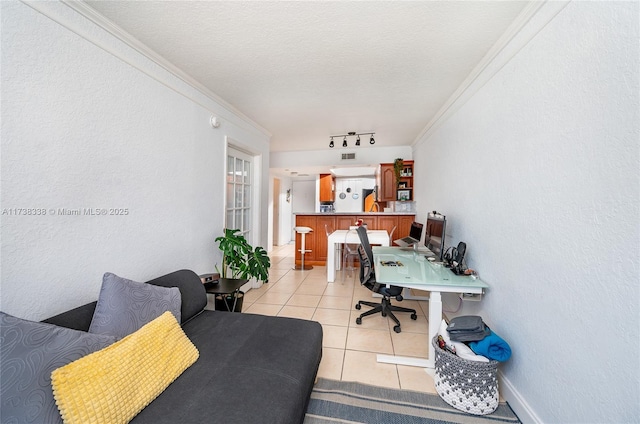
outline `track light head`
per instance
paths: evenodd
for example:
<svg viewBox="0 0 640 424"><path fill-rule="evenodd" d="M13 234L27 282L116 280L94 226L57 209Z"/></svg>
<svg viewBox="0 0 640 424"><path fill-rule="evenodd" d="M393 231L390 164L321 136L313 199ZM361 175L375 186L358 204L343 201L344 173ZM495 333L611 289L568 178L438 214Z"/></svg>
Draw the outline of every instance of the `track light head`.
<svg viewBox="0 0 640 424"><path fill-rule="evenodd" d="M373 134L372 134L369 142L370 142L371 145L375 144L375 142Z"/></svg>
<svg viewBox="0 0 640 424"><path fill-rule="evenodd" d="M329 147L332 148L334 147L334 141L332 136L329 144Z"/></svg>
<svg viewBox="0 0 640 424"><path fill-rule="evenodd" d="M346 135L343 140L343 141L342 147L346 147L348 146L347 143Z"/></svg>

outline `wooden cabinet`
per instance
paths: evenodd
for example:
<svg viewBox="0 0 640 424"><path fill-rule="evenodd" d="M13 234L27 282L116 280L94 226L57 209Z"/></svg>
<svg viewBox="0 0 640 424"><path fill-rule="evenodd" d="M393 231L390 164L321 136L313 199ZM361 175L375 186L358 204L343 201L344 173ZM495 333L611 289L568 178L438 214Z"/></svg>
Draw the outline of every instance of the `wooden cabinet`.
<svg viewBox="0 0 640 424"><path fill-rule="evenodd" d="M391 240L397 239L397 234L398 216L378 216L377 219L378 220L377 225L377 229L386 230L390 234ZM392 233L393 230L393 235Z"/></svg>
<svg viewBox="0 0 640 424"><path fill-rule="evenodd" d="M410 232L411 226L415 219L415 215L402 215L398 217L398 227L394 235L394 239L396 239L404 237L409 236Z"/></svg>
<svg viewBox="0 0 640 424"><path fill-rule="evenodd" d="M331 202L335 200L335 180L332 174L320 174L319 184L320 188L319 202Z"/></svg>
<svg viewBox="0 0 640 424"><path fill-rule="evenodd" d="M396 200L396 189L394 169L393 163L383 163L379 165L378 178L378 201L381 202L392 201Z"/></svg>
<svg viewBox="0 0 640 424"><path fill-rule="evenodd" d="M314 247L315 253L315 259L318 261L327 261L327 250L328 246L326 234L328 230L331 234L336 228L336 220L334 216L317 216L317 227L313 230L317 232L316 237L316 242Z"/></svg>
<svg viewBox="0 0 640 424"><path fill-rule="evenodd" d="M405 200L410 201L414 199L413 190L414 160L407 160L403 162L403 167L397 189L396 200Z"/></svg>
<svg viewBox="0 0 640 424"><path fill-rule="evenodd" d="M349 229L349 227L355 224L355 216L341 215L340 216L336 216L336 225L335 229L338 230L344 230Z"/></svg>
<svg viewBox="0 0 640 424"><path fill-rule="evenodd" d="M316 259L316 251L315 246L317 237L326 237L324 231L320 234L317 233L317 217L314 215L300 215L296 217L296 222L295 226L304 226L312 228L312 232L306 234L305 243L305 250L312 250L312 252L307 252L305 255L305 263L317 260ZM295 259L296 263L300 263L301 259L301 254L299 251L301 248L301 243L302 235L295 232Z"/></svg>
<svg viewBox="0 0 640 424"><path fill-rule="evenodd" d="M306 249L312 251L305 254L305 264L316 265L325 265L327 258L327 250L328 246L325 225L330 231L337 230L345 230L354 225L357 219L362 219L369 229L373 230L382 229L390 233L396 225L397 227L393 235L393 239L404 237L409 235L411 224L415 220L415 215L371 214L353 214L355 215L332 214L296 215L296 221L295 226L307 226L314 230L307 234L305 239ZM301 264L301 256L299 251L301 243L301 235L296 233L295 242L295 258L296 264Z"/></svg>
<svg viewBox="0 0 640 424"><path fill-rule="evenodd" d="M414 160L404 160L403 167L398 184L396 184L395 172L393 163L384 163L380 164L377 177L378 191L378 201L383 202L401 200L414 200L413 191Z"/></svg>
<svg viewBox="0 0 640 424"><path fill-rule="evenodd" d="M378 217L374 215L375 216L367 215L356 215L353 219L353 223L355 223L358 219L362 219L363 221L363 225L366 225L368 229L379 229L378 226Z"/></svg>

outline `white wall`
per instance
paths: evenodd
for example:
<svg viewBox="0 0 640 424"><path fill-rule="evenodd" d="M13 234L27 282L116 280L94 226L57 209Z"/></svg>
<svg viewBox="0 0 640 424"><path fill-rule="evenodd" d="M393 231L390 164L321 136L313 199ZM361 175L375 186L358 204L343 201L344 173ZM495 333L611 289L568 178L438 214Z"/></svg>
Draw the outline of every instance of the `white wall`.
<svg viewBox="0 0 640 424"><path fill-rule="evenodd" d="M291 196L292 204L292 209L293 213L311 213L316 212L315 208L316 204L316 186L317 184L315 180L309 180L305 181L292 181L292 188Z"/></svg>
<svg viewBox="0 0 640 424"><path fill-rule="evenodd" d="M367 146L362 146L358 148L337 148L312 151L270 152L270 166L273 168L288 168L292 170L297 170L309 167L322 167L326 169L321 172L327 172L329 167L334 166L344 167L342 166L376 165L380 163L387 163L392 162L397 158L412 159L412 148L409 146L396 146L392 147L380 146L375 145L371 147ZM356 160L341 160L342 153L356 153Z"/></svg>
<svg viewBox="0 0 640 424"><path fill-rule="evenodd" d="M292 212L292 197L291 193L292 189L292 180L289 178L277 177L280 181L280 193L274 193L274 196L278 196L278 200L273 200L279 202L279 213L277 217L279 229L278 234L274 234L273 244L278 245L278 246L288 244L292 239L292 235L294 223ZM289 189L289 200L287 200L287 192Z"/></svg>
<svg viewBox="0 0 640 424"><path fill-rule="evenodd" d="M454 241L466 240L469 263L491 287L481 303L468 303L460 314L480 314L493 330L508 341L513 349L513 358L500 366L504 379L503 391L524 422L567 423L637 422L640 415L639 328L640 209L639 94L639 2L571 2L439 129L415 147L417 200L420 211L436 209L448 216L447 230ZM450 310L456 304L449 298Z"/></svg>
<svg viewBox="0 0 640 424"><path fill-rule="evenodd" d="M221 257L213 239L223 231L224 210L225 135L239 142L240 147L262 155L264 163L258 167L263 180L268 182L268 134L163 69L59 2L36 2L30 6L20 2L1 2L2 26L2 99L1 168L2 185L0 309L8 313L37 320L96 299L105 271L142 281L185 267L198 273L211 272ZM60 216L61 208L126 208L125 216ZM11 214L15 208L36 208L47 212L43 217ZM267 245L267 213L260 213L259 239ZM208 121L212 112L221 118L222 126L212 129ZM267 185L260 197L260 206L268 203Z"/></svg>
<svg viewBox="0 0 640 424"><path fill-rule="evenodd" d="M291 197L287 202L287 190L291 190L291 179L278 176L270 175L270 193L269 222L274 224L268 226L269 236L268 251L272 250L273 246L279 246L291 242L291 230L292 226L291 221L292 217L291 208Z"/></svg>
<svg viewBox="0 0 640 424"><path fill-rule="evenodd" d="M335 183L336 188L334 206L336 212L363 212L363 189L373 189L376 183L375 177L362 177L360 178L336 178ZM345 194L345 198L341 200L340 196L341 192ZM353 194L357 194L357 199L353 198ZM352 190L348 193L347 189Z"/></svg>

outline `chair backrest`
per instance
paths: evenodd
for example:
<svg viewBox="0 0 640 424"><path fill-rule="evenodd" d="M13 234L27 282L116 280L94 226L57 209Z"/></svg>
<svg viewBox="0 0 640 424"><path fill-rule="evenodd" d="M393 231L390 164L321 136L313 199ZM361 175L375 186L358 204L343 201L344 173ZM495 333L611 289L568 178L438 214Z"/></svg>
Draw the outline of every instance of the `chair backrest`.
<svg viewBox="0 0 640 424"><path fill-rule="evenodd" d="M375 292L379 292L380 286L377 282L375 274L373 253L369 241L366 228L360 227L356 230L360 239L360 244L357 251L358 251L360 266L360 281L362 285Z"/></svg>
<svg viewBox="0 0 640 424"><path fill-rule="evenodd" d="M347 253L356 255L355 254L356 249L357 251L358 244L356 243L346 243L349 238L350 234L351 234L356 230L350 229L349 228L345 234L344 245L344 247Z"/></svg>

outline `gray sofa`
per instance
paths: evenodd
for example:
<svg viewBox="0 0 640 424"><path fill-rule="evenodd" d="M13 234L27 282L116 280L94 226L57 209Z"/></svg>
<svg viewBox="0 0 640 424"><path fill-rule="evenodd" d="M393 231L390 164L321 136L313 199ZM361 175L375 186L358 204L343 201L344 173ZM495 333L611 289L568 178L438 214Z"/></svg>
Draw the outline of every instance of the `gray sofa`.
<svg viewBox="0 0 640 424"><path fill-rule="evenodd" d="M322 328L318 322L287 318L204 310L207 302L205 290L197 274L188 270L180 270L148 282L154 285L179 288L182 299L181 324L185 333L199 351L200 358L133 419L131 423L279 423L302 423L322 355ZM96 301L45 320L44 322L87 332L91 322Z"/></svg>

